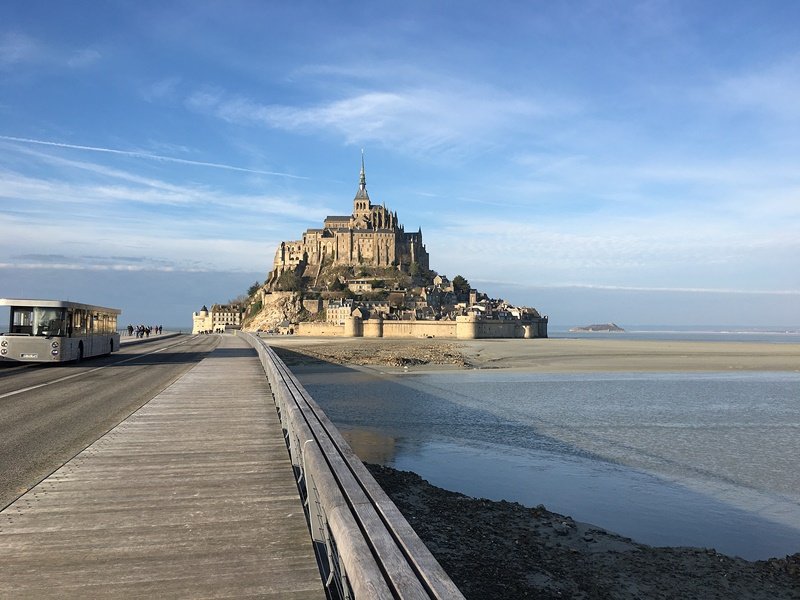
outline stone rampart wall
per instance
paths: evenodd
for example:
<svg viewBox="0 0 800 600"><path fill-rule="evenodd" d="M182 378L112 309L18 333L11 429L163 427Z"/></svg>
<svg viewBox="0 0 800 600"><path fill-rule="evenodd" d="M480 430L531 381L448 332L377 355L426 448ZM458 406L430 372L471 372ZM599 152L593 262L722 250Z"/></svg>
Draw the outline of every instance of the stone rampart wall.
<svg viewBox="0 0 800 600"><path fill-rule="evenodd" d="M344 325L325 322L298 322L296 329L296 334L301 336L336 337L344 337Z"/></svg>
<svg viewBox="0 0 800 600"><path fill-rule="evenodd" d="M400 338L414 338L427 337L456 338L456 323L453 321L391 321L387 320L383 322L383 337Z"/></svg>
<svg viewBox="0 0 800 600"><path fill-rule="evenodd" d="M295 333L300 336L337 337L434 338L457 339L500 338L547 338L547 323L546 319L530 321L484 321L471 317L460 317L455 321L398 321L378 319L363 320L356 317L349 317L344 324L338 324L323 322L299 322Z"/></svg>
<svg viewBox="0 0 800 600"><path fill-rule="evenodd" d="M475 324L475 338L520 338L524 337L523 325L521 321L477 321Z"/></svg>

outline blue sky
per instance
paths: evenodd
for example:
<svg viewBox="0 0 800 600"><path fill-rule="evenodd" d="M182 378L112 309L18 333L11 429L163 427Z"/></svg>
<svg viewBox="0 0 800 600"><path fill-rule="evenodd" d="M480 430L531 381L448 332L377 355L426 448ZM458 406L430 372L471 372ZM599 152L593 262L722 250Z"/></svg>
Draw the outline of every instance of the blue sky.
<svg viewBox="0 0 800 600"><path fill-rule="evenodd" d="M800 325L800 4L796 2L368 2L8 2L0 4L0 296L64 297L122 307L126 320L183 324L201 304L227 301L267 275L277 243L318 225L327 214L349 214L357 187L361 148L365 153L371 200L397 211L407 230L422 228L433 268L448 275L462 274L483 291L541 309L555 325L614 320L618 323Z"/></svg>

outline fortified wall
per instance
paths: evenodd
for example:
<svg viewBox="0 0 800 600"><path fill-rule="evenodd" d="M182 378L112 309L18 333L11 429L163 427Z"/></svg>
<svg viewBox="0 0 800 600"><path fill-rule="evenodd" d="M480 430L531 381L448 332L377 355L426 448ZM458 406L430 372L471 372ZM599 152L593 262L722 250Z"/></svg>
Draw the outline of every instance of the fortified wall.
<svg viewBox="0 0 800 600"><path fill-rule="evenodd" d="M299 322L294 334L301 336L318 337L426 338L465 339L500 338L547 338L547 317L529 320L491 320L469 315L456 317L455 321L403 321L385 320L380 317L364 320L358 317L348 317L343 324L312 322Z"/></svg>

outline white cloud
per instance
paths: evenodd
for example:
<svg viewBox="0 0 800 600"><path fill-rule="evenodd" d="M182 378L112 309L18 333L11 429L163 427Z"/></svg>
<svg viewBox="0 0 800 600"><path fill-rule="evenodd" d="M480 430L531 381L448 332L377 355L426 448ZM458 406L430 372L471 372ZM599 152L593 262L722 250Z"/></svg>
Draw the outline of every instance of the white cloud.
<svg viewBox="0 0 800 600"><path fill-rule="evenodd" d="M31 62L39 60L42 54L42 49L38 42L29 36L19 33L11 32L3 35L0 39L0 66Z"/></svg>
<svg viewBox="0 0 800 600"><path fill-rule="evenodd" d="M297 199L254 194L232 194L206 187L176 185L149 178L140 178L117 170L107 169L94 165L94 171L117 180L113 182L88 181L77 183L59 179L43 179L0 170L0 198L10 201L6 206L6 210L30 212L48 212L58 206L62 207L70 206L73 211L80 206L97 209L104 207L122 212L118 215L124 219L128 210L137 204L153 206L153 218L167 206L184 207L189 210L181 224L188 226L196 224L196 220L216 211L224 211L217 219L216 228L230 229L233 225L245 223L256 215L260 215L266 220L272 220L280 224L287 220L303 220L311 218L322 218L326 211L324 207L302 204ZM119 180L125 181L132 180L135 185L121 184ZM71 215L56 211L68 220Z"/></svg>
<svg viewBox="0 0 800 600"><path fill-rule="evenodd" d="M277 243L266 239L238 239L215 236L208 227L199 228L195 234L175 224L145 219L142 223L128 222L123 219L110 223L76 220L63 223L42 220L33 228L28 222L0 214L0 225L5 233L0 243L0 266L34 269L59 268L74 270L183 271L266 271Z"/></svg>
<svg viewBox="0 0 800 600"><path fill-rule="evenodd" d="M775 158L742 156L725 160L693 157L656 159L652 158L632 159L624 164L613 158L594 160L578 155L523 154L515 157L514 163L521 166L502 178L502 200L494 201L498 194L469 198L465 201L501 206L537 208L542 205L557 213L589 214L596 219L612 223L618 219L626 222L632 214L662 215L668 223L689 222L701 219L712 226L720 222L736 230L756 227L760 229L786 225L788 220L796 220L800 215L800 178L795 161L788 157Z"/></svg>
<svg viewBox="0 0 800 600"><path fill-rule="evenodd" d="M275 246L290 231L299 235L309 220L320 221L328 211L325 207L307 199L302 202L296 197L253 193L231 193L215 186L194 184L182 185L86 161L76 161L18 146L7 146L4 159L7 166L23 162L28 173L22 174L10 168L0 169L0 228L4 233L0 240L0 262L31 268L48 268L56 264L70 269L177 270L266 270L271 263ZM140 257L136 260L108 261L81 257L102 257L106 255ZM69 260L44 260L41 255L59 255L68 254ZM47 177L32 175L43 168L47 170Z"/></svg>
<svg viewBox="0 0 800 600"><path fill-rule="evenodd" d="M560 223L490 218L478 219L453 217L445 228L427 228L426 237L434 268L466 270L474 277L489 279L496 277L525 281L610 285L627 281L636 286L677 289L734 289L729 282L739 280L742 273L748 273L747 284L754 289L789 289L800 282L790 269L800 254L800 242L790 228L759 233L715 225L706 221L683 221L637 218L622 222L579 220L562 217Z"/></svg>
<svg viewBox="0 0 800 600"><path fill-rule="evenodd" d="M259 103L247 98L227 95L218 89L204 89L187 97L187 106L195 110L212 114L229 122L240 123L257 123L274 128L304 133L333 132L349 143L371 142L412 151L426 152L473 146L478 140L491 141L513 128L525 127L524 123L541 119L556 112L556 108L532 100L507 94L495 89L464 85L449 88L411 87L395 90L364 91L350 94L342 98L304 107Z"/></svg>

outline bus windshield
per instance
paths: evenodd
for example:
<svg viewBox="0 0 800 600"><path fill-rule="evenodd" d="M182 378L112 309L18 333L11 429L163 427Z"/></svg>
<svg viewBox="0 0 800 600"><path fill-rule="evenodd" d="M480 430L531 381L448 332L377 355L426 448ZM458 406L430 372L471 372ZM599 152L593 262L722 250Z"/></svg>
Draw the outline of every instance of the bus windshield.
<svg viewBox="0 0 800 600"><path fill-rule="evenodd" d="M11 333L32 335L49 337L66 335L64 308L22 307L13 307L11 313Z"/></svg>
<svg viewBox="0 0 800 600"><path fill-rule="evenodd" d="M49 337L66 335L64 316L64 308L47 308L33 307L33 318L36 335L40 335Z"/></svg>

